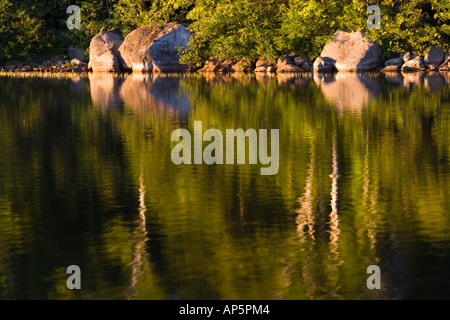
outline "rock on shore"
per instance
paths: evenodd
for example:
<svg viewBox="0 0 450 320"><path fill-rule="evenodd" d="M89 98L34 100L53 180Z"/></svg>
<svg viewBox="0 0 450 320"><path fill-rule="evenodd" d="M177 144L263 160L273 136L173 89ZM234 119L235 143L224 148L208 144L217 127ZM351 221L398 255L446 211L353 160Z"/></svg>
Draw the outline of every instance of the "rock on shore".
<svg viewBox="0 0 450 320"><path fill-rule="evenodd" d="M180 64L178 48L186 48L190 38L191 34L184 24L174 22L166 25L160 28L156 25L143 26L131 32L125 39L118 50L118 54L121 66L124 71L143 72L174 72L189 71L189 66L184 64Z"/></svg>
<svg viewBox="0 0 450 320"><path fill-rule="evenodd" d="M160 27L156 25L149 25L141 27L131 32L125 39L120 31L103 31L94 36L90 43L89 65L85 63L84 51L79 48L72 46L68 47L67 55L61 55L50 59L46 57L36 57L34 62L11 61L0 67L0 71L7 72L83 72L89 70L96 72L119 72L123 71L144 72L178 72L193 71L193 66L180 63L179 49L187 48L192 34L184 23L173 22ZM207 60L199 72L235 73L248 72L254 72L260 75L272 72L285 73L351 71L414 72L419 71L424 72L433 71L450 72L450 54L444 52L443 48L433 46L429 47L423 52L423 56L407 52L386 61L382 58L382 49L380 45L369 40L365 35L363 31L349 32L338 30L323 48L320 55L314 62L294 51L290 51L280 56L276 64L274 58L266 59L251 58L238 60L212 57Z"/></svg>
<svg viewBox="0 0 450 320"><path fill-rule="evenodd" d="M415 58L404 63L401 68L402 71L409 72L424 71L425 69L425 65L422 57L419 56Z"/></svg>
<svg viewBox="0 0 450 320"><path fill-rule="evenodd" d="M428 47L425 51L425 55L421 56L408 52L402 53L399 57L388 60L384 63L385 67L380 71L385 72L396 71L409 72L419 72L439 70L444 72L448 70L448 60L450 57L441 47Z"/></svg>
<svg viewBox="0 0 450 320"><path fill-rule="evenodd" d="M424 58L424 62L428 70L429 69L434 70L438 68L442 64L440 63L444 62L445 53L443 49L439 47L431 46L426 49Z"/></svg>
<svg viewBox="0 0 450 320"><path fill-rule="evenodd" d="M382 47L378 44L369 40L365 35L363 31L353 32L350 33L345 31L337 30L333 36L332 41L325 45L320 55L321 59L328 61L336 71L370 71L375 69L382 65ZM329 68L321 68L319 61L314 69L318 71Z"/></svg>
<svg viewBox="0 0 450 320"><path fill-rule="evenodd" d="M121 70L119 61L118 56L118 50L120 46L124 40L123 36L120 32L112 31L103 31L92 38L90 45L90 58L88 68L95 72L120 72Z"/></svg>
<svg viewBox="0 0 450 320"><path fill-rule="evenodd" d="M75 46L71 45L70 45L67 52L69 59L76 59L85 62L86 60L85 52L81 49Z"/></svg>
<svg viewBox="0 0 450 320"><path fill-rule="evenodd" d="M222 60L219 59L215 57L211 57L205 62L204 67L197 71L202 72L219 72L219 71L221 68L222 64Z"/></svg>
<svg viewBox="0 0 450 320"><path fill-rule="evenodd" d="M260 59L256 61L255 68L254 72L265 72L269 71L267 69L270 67L269 72L274 69L272 62L266 59Z"/></svg>
<svg viewBox="0 0 450 320"><path fill-rule="evenodd" d="M332 72L334 68L332 62L327 59L322 57L323 56L319 56L314 62L313 66L313 70L316 72Z"/></svg>

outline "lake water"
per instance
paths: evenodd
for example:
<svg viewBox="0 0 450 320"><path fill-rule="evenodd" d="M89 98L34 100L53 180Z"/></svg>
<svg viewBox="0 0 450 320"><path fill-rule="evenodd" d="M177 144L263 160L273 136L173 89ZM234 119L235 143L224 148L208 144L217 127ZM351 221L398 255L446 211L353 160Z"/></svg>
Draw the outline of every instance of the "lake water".
<svg viewBox="0 0 450 320"><path fill-rule="evenodd" d="M0 75L0 299L389 299L450 298L450 78L441 74L356 74L285 76L206 75L162 76L91 74L83 76ZM276 175L260 175L261 164L220 165L192 164L175 165L171 160L172 132L181 127L193 132L194 121L202 121L203 129L279 129L279 169ZM69 290L66 285L69 265L78 265L81 270L81 290ZM366 285L369 265L378 265L381 271L381 289L369 290Z"/></svg>

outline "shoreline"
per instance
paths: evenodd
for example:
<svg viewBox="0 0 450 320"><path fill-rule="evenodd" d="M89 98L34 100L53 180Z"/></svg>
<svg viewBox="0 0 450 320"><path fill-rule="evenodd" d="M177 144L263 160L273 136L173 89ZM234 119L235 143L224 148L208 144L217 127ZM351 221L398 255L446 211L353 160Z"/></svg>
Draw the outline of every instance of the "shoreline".
<svg viewBox="0 0 450 320"><path fill-rule="evenodd" d="M406 80L410 82L418 84L428 79L442 79L444 86L450 85L450 72L436 71L431 71L426 71L405 72L397 71L361 71L351 72L347 71L327 72L287 72L283 73L241 72L220 73L210 72L200 72L194 71L188 72L154 73L122 72L94 72L90 71L74 72L43 72L29 71L25 72L19 71L0 71L0 77L34 78L77 79L95 79L96 77L115 78L124 80L131 77L146 79L179 78L184 78L189 79L194 78L203 79L208 82L213 81L236 81L240 82L255 81L258 83L262 83L273 80L282 83L297 79L320 81L324 80L332 82L341 79L356 77L365 77L367 76L384 80L395 83L396 82Z"/></svg>
<svg viewBox="0 0 450 320"><path fill-rule="evenodd" d="M450 77L450 71L434 70L430 69L424 70L407 71L397 70L390 70L384 71L380 70L360 71L326 71L322 72L314 71L301 71L277 73L273 72L258 72L252 71L248 72L234 71L223 72L209 71L197 71L163 72L129 72L125 71L115 72L99 71L95 72L86 68L40 68L36 71L37 67L30 70L25 70L22 68L17 68L10 70L0 69L0 74L27 74L31 75L38 74L66 75L70 74L77 75L102 74L107 75L114 75L118 76L123 75L165 76L178 75L203 75L201 76L211 75L216 77L237 75L254 76L262 76L275 77L283 75L325 75L348 74L367 74L369 73L383 75L420 74L424 75L431 74L438 74L444 76Z"/></svg>
<svg viewBox="0 0 450 320"><path fill-rule="evenodd" d="M332 38L323 48L320 54L312 60L308 57L291 50L271 59L258 58L226 59L215 57L204 58L203 62L195 66L191 61L183 62L180 55L180 48L188 48L191 35L184 25L174 22L157 29L150 26L144 26L133 31L125 37L114 31L102 31L91 39L89 57L81 53L82 49L74 48L68 50L68 54L51 57L43 56L33 56L0 64L0 72L81 73L85 72L134 73L213 73L217 74L248 73L272 73L276 74L287 73L301 74L306 73L356 72L367 71L388 73L393 72L450 72L450 53L445 51L442 47L428 46L421 55L406 51L393 58L388 59L382 55L387 50L379 44L368 39L363 30L354 32L336 31Z"/></svg>

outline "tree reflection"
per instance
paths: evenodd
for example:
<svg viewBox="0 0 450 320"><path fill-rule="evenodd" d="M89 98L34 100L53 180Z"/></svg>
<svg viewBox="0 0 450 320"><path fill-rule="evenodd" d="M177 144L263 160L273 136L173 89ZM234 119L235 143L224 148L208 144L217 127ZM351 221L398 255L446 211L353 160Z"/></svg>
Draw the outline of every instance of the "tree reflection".
<svg viewBox="0 0 450 320"><path fill-rule="evenodd" d="M274 75L263 79L247 75L204 78L200 76L137 76L69 79L0 77L0 145L5 149L0 154L0 298L243 299L279 299L435 297L431 285L444 292L450 280L441 277L448 262L450 221L447 214L450 200L450 105L448 80L440 75L363 76L359 74L337 75L318 78ZM193 121L202 121L204 128L280 129L280 170L276 176L260 177L259 168L248 165L203 165L177 166L172 163L170 135L175 128L193 129ZM81 266L85 286L81 292L67 291L65 268L75 262ZM383 288L379 293L365 289L367 265L378 264L383 272Z"/></svg>

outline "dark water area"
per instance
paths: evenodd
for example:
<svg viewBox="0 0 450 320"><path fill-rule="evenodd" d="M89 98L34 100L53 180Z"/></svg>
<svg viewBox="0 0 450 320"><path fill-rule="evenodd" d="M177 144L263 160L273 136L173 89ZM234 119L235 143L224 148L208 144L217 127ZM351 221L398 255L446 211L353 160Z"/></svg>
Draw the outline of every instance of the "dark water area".
<svg viewBox="0 0 450 320"><path fill-rule="evenodd" d="M67 77L8 74L0 75L0 299L432 299L450 299L450 89L448 76L441 74L366 74L221 76L205 75L127 75L93 74ZM260 175L261 164L173 164L171 157L173 131L181 127L194 133L194 121L202 121L203 132L213 127L225 133L227 129L279 129L279 169L275 175ZM81 270L81 290L69 290L66 285L69 265L78 265ZM381 271L381 289L369 290L366 285L369 265L378 265Z"/></svg>

